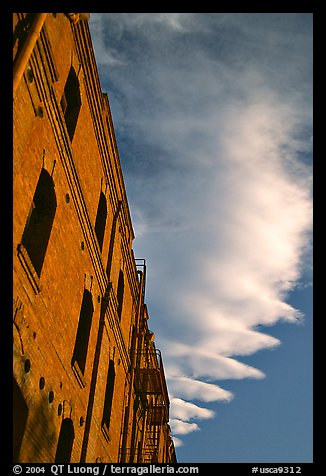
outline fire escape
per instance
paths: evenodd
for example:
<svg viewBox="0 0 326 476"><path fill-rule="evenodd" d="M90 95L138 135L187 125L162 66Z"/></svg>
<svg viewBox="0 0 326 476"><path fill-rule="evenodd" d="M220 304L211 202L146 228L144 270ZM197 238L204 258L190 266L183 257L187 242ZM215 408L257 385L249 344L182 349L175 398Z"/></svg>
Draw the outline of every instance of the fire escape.
<svg viewBox="0 0 326 476"><path fill-rule="evenodd" d="M145 349L141 350L138 357L138 365L135 370L134 386L136 394L139 398L144 412L144 428L143 443L141 446L141 455L137 454L142 463L159 462L159 452L161 431L163 426L168 422L169 414L169 402L161 354L159 350L155 349L154 342L149 342Z"/></svg>
<svg viewBox="0 0 326 476"><path fill-rule="evenodd" d="M145 260L136 260L137 272L139 276L140 294L138 317L135 332L135 338L132 345L132 358L131 381L129 407L132 412L132 424L129 430L125 426L124 433L124 440L129 439L129 445L122 445L120 453L122 462L137 463L164 462L166 447L164 438L169 417L169 401L161 353L155 346L153 333L149 331L147 322L148 318L147 308L144 302L146 270ZM131 418L126 415L126 424Z"/></svg>

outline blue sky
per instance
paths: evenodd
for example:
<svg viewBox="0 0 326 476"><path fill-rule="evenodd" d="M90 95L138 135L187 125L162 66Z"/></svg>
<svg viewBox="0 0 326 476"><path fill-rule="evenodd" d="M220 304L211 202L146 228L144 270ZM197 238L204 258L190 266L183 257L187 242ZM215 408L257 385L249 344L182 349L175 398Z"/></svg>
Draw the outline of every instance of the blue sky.
<svg viewBox="0 0 326 476"><path fill-rule="evenodd" d="M146 299L151 319L149 323L156 336L156 346L162 350L171 402L170 421L179 462L312 462L312 13L93 13L89 23L103 91L108 92L136 238L134 242L135 255L147 261Z"/></svg>

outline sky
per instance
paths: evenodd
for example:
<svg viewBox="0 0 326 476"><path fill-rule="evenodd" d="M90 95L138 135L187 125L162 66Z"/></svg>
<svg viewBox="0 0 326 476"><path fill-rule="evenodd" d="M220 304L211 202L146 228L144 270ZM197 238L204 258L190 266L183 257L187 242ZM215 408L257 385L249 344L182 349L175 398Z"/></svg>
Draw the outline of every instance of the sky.
<svg viewBox="0 0 326 476"><path fill-rule="evenodd" d="M136 258L146 258L147 269L146 300L156 345L162 352L170 398L170 421L178 462L244 463L249 462L312 462L312 144L312 13L92 13L89 23L102 89L108 93L135 235L133 246Z"/></svg>

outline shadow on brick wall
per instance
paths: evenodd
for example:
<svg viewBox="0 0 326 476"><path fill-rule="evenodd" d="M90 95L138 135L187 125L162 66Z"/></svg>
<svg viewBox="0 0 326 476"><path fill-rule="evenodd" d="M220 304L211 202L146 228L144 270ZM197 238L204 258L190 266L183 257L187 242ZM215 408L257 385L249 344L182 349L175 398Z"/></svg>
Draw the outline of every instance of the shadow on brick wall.
<svg viewBox="0 0 326 476"><path fill-rule="evenodd" d="M22 447L19 454L19 462L40 463L54 462L58 437L59 428L55 423L56 415L48 400L47 396L43 395L39 402L29 409L29 415L26 430Z"/></svg>

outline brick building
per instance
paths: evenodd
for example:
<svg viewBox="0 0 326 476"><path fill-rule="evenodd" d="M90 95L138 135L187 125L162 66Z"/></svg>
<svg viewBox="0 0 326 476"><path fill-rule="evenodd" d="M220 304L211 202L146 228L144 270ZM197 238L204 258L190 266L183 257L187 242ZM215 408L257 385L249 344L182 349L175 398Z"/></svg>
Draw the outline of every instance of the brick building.
<svg viewBox="0 0 326 476"><path fill-rule="evenodd" d="M13 362L14 430L14 460L20 462L153 462L174 463L176 458L169 425L169 401L161 355L154 342L154 337L148 326L148 311L144 301L146 274L146 261L135 259L132 248L134 236L107 94L101 91L86 14L35 14L17 13L13 16L14 56L13 145L14 156L13 173L14 194L13 211L14 358Z"/></svg>

